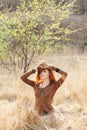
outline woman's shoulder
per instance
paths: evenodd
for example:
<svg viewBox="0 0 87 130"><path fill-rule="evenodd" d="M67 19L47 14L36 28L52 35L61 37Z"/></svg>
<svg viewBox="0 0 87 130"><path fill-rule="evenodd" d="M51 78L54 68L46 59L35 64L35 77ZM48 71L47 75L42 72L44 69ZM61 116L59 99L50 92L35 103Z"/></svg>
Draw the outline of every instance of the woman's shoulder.
<svg viewBox="0 0 87 130"><path fill-rule="evenodd" d="M35 84L34 88L39 87L39 84L41 83L37 83L35 80Z"/></svg>

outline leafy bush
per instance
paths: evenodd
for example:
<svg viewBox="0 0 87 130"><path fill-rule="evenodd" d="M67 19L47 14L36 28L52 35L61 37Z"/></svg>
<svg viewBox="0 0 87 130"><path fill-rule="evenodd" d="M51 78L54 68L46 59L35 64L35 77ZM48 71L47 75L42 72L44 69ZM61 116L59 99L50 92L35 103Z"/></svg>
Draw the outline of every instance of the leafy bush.
<svg viewBox="0 0 87 130"><path fill-rule="evenodd" d="M62 42L63 41L69 40L69 35L70 35L76 31L77 30L71 30L70 27L71 26L70 24L63 28L62 25L62 21L67 18L68 18L71 13L69 9L73 6L74 3L68 4L69 3L62 4L62 2L61 2L56 6L54 1L46 0L48 1L43 0L38 2L38 0L33 0L26 8L26 3L23 1L21 1L20 7L17 8L15 16L14 16L10 18L3 14L0 15L0 58L4 66L4 67L12 69L16 71L20 68L22 70L25 72L28 70L29 66L31 63L36 54L38 55L45 52L47 49L52 48L57 48ZM9 66L10 64L10 68Z"/></svg>

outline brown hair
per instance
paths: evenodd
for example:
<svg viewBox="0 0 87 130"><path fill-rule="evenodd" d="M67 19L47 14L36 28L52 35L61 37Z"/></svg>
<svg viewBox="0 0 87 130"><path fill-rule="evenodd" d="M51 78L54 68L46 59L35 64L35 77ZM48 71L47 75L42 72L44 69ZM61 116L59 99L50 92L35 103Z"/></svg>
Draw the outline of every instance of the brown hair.
<svg viewBox="0 0 87 130"><path fill-rule="evenodd" d="M38 65L37 67L36 78L35 77L36 83L40 83L41 82L40 77L40 75L38 71L38 68L43 69L48 69L49 71L49 76L50 82L55 82L56 80L56 78L52 69L49 68L50 65L46 62L45 61L41 61Z"/></svg>

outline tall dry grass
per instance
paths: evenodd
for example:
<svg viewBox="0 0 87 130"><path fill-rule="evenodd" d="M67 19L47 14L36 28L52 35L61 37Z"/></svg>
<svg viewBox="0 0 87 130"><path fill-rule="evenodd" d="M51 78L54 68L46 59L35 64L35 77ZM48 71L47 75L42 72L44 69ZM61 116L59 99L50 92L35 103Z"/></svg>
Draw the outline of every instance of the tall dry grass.
<svg viewBox="0 0 87 130"><path fill-rule="evenodd" d="M63 84L57 91L54 97L53 104L55 108L56 112L47 116L41 117L38 116L33 109L34 107L34 94L33 89L29 86L23 83L20 79L20 73L17 78L12 74L10 74L1 69L0 80L0 130L86 130L87 128L87 122L86 124L87 118L87 75L86 77L87 71L87 60L86 55L82 55L78 56L79 55L69 56L57 56L59 55L53 56L53 55L48 57L44 56L40 56L39 59L40 60L44 59L50 63L64 70L68 73L68 76L66 80ZM59 77L58 73L57 76Z"/></svg>

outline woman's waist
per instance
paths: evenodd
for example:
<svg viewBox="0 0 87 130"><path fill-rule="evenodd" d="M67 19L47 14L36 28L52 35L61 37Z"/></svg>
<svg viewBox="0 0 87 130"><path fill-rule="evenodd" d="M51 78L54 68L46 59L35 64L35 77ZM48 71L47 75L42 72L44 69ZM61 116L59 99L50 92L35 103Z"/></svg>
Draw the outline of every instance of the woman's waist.
<svg viewBox="0 0 87 130"><path fill-rule="evenodd" d="M50 104L49 105L39 104L40 105L35 105L35 107L34 107L37 112L41 115L45 115L49 113L49 112L54 110L53 106Z"/></svg>

